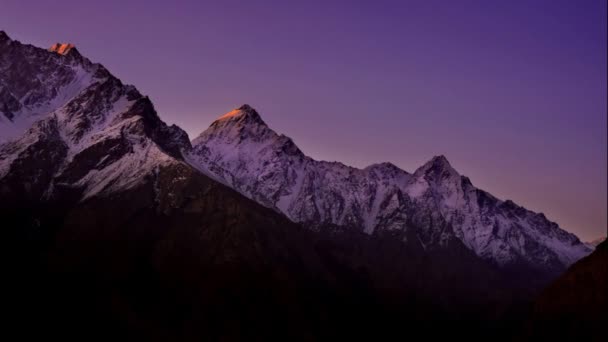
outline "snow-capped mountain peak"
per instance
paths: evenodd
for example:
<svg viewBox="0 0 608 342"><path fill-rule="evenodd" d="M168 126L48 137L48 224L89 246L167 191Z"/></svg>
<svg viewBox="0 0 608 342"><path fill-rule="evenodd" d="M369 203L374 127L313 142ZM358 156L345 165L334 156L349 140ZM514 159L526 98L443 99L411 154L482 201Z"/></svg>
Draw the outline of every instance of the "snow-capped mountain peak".
<svg viewBox="0 0 608 342"><path fill-rule="evenodd" d="M591 251L574 236L564 231L541 215L517 206L510 201L504 202L485 192L474 187L468 178L459 174L443 155L436 156L411 174L390 163L373 164L361 170L338 163L318 161L304 155L291 139L270 129L251 106L244 106L228 113L218 119L193 142L193 149L186 159L196 168L262 204L283 213L293 220L315 227L332 224L375 234L387 231L396 232L414 231L420 241L428 248L439 248L451 239L459 239L468 248L482 258L503 266L525 264L535 269L556 270L562 269Z"/></svg>
<svg viewBox="0 0 608 342"><path fill-rule="evenodd" d="M72 44L56 44L50 49L43 49L6 39L8 45L0 50L0 136L0 184L15 184L25 187L14 196L29 198L49 198L66 189L84 198L125 188L140 182L146 174L155 168L166 163L181 162L183 151L191 147L185 132L175 126L168 127L158 116L150 100L138 92L133 86L124 84L101 65L93 63L81 55Z"/></svg>
<svg viewBox="0 0 608 342"><path fill-rule="evenodd" d="M232 133L236 135L241 134L253 134L262 135L270 130L257 111L248 105L245 104L230 111L216 119L210 126L217 130L228 131L233 131Z"/></svg>
<svg viewBox="0 0 608 342"><path fill-rule="evenodd" d="M253 142L261 149L261 145L268 146L272 146L272 148L288 148L294 145L289 138L279 135L269 128L257 111L247 104L243 105L221 116L212 123L209 128L194 139L193 144L200 144L207 141L211 138L218 139L230 144L244 142Z"/></svg>

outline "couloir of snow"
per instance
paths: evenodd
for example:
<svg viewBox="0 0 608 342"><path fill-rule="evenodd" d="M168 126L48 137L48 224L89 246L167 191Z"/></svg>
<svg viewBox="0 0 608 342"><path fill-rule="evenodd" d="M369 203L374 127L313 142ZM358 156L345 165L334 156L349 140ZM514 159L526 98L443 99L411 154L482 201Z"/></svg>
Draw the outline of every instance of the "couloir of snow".
<svg viewBox="0 0 608 342"><path fill-rule="evenodd" d="M403 230L415 225L424 246L440 245L452 235L461 240L464 245L481 257L503 266L523 261L541 267L546 264L568 266L591 251L573 235L566 232L540 214L522 208L509 201L503 201L473 186L469 180L453 169L445 157L437 156L411 174L389 163L377 164L360 170L337 162L318 161L304 155L289 137L278 134L267 126L256 111L246 105L222 116L194 140L192 153L188 157L188 161L200 170L262 204L281 212L294 221L315 225L330 223L362 230L370 235L379 230ZM432 231L439 221L449 228L440 232Z"/></svg>

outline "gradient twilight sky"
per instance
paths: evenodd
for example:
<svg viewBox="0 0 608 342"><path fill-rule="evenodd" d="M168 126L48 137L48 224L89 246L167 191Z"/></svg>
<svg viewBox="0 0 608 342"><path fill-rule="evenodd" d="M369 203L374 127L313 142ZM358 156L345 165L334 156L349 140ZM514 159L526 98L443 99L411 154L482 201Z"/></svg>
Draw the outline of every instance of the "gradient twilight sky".
<svg viewBox="0 0 608 342"><path fill-rule="evenodd" d="M435 155L444 154L459 172L470 177L475 185L503 199L510 199L532 210L541 212L587 241L607 234L607 9L606 0L564 1L265 1L98 1L66 0L50 1L0 0L0 28L13 38L45 48L58 41L75 43L79 50L93 61L101 62L115 75L151 97L164 121L178 124L193 137L206 128L216 117L244 103L254 106L272 128L293 138L304 152L317 159L336 160L358 167L388 160L411 172Z"/></svg>

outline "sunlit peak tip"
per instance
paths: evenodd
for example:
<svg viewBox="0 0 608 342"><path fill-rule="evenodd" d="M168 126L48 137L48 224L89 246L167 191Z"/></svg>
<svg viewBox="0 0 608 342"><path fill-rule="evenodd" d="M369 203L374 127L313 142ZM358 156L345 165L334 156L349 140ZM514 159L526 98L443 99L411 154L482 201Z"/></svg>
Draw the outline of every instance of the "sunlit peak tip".
<svg viewBox="0 0 608 342"><path fill-rule="evenodd" d="M75 48L75 45L70 43L55 43L49 50L49 51L59 53L57 54L65 55Z"/></svg>
<svg viewBox="0 0 608 342"><path fill-rule="evenodd" d="M242 113L242 111L238 109L235 109L219 117L218 120L221 120L230 118L240 116Z"/></svg>
<svg viewBox="0 0 608 342"><path fill-rule="evenodd" d="M257 114L255 110L251 106L247 104L243 104L243 105L225 114L218 118L218 120L221 120L235 117L239 117L245 115Z"/></svg>

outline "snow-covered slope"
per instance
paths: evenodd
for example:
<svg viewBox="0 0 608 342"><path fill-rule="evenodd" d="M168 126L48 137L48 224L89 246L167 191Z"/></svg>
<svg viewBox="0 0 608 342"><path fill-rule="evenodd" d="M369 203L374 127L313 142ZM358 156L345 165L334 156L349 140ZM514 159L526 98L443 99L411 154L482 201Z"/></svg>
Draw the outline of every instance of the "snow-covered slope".
<svg viewBox="0 0 608 342"><path fill-rule="evenodd" d="M125 85L102 66L85 59L72 44L57 44L47 50L11 40L4 32L0 32L0 193L16 192L18 196L32 200L56 196L61 191L77 190L82 198L126 188L135 184L155 168L166 163L181 162L181 149L190 149L186 133L175 126L169 127L159 119L150 100L139 93L133 86Z"/></svg>
<svg viewBox="0 0 608 342"><path fill-rule="evenodd" d="M443 156L435 157L412 174L402 170L389 162L358 169L335 162L316 161L304 155L290 138L276 133L267 126L256 111L247 104L220 117L193 141L193 149L186 159L195 167L260 203L283 213L294 221L305 223L314 228L329 223L361 230L373 235L377 231L414 229L418 238L428 248L441 247L448 240L455 237L479 256L502 266L514 266L524 264L538 269L561 270L589 253L590 249L580 242L577 237L561 229L542 214L534 213L509 201L503 201L473 186L469 179L459 174Z"/></svg>

